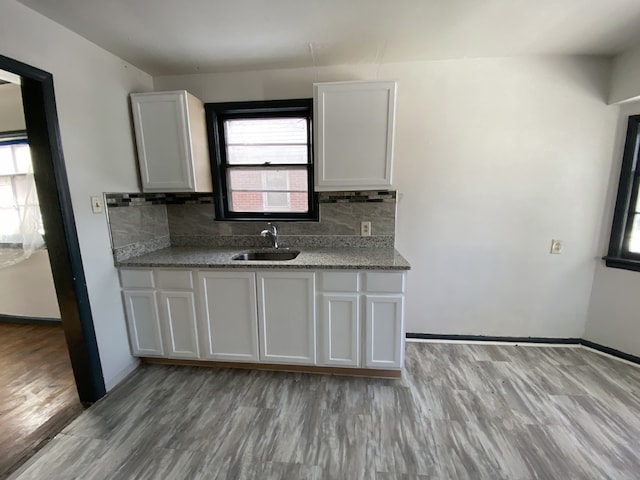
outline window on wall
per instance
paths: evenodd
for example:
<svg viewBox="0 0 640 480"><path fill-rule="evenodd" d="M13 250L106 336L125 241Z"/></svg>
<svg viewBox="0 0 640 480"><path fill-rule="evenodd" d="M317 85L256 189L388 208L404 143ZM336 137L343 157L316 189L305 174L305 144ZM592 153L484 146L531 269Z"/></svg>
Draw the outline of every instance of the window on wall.
<svg viewBox="0 0 640 480"><path fill-rule="evenodd" d="M317 197L313 192L312 124L312 99L205 104L216 205L216 218L220 220L286 220L305 219L314 220L318 218Z"/></svg>
<svg viewBox="0 0 640 480"><path fill-rule="evenodd" d="M605 258L606 266L640 271L640 199L639 195L640 181L639 155L640 143L640 114L629 117L617 196L608 254Z"/></svg>
<svg viewBox="0 0 640 480"><path fill-rule="evenodd" d="M44 235L44 230L39 210L37 194L33 183L30 151L25 131L0 133L0 244L4 246L21 245L25 240L25 231Z"/></svg>

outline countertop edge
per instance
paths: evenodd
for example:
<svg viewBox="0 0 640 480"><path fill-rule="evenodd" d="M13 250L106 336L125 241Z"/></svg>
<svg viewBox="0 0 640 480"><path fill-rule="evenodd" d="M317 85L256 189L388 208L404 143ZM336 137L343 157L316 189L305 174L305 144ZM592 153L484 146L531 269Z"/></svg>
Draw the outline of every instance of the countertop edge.
<svg viewBox="0 0 640 480"><path fill-rule="evenodd" d="M263 270L283 269L290 270L379 270L402 271L407 271L411 270L411 266L391 266L369 265L298 265L276 264L264 262L256 262L244 261L237 264L200 264L178 263L144 263L128 262L118 262L114 265L118 268L180 268L205 269L231 269L235 270L240 269Z"/></svg>
<svg viewBox="0 0 640 480"><path fill-rule="evenodd" d="M293 260L281 261L260 261L232 260L233 256L247 251L247 249L218 249L191 247L167 247L157 251L115 262L116 268L177 268L208 269L230 269L271 270L275 269L298 270L364 270L409 271L411 267L407 260L394 248L388 249L370 248L351 248L317 249L303 250L299 257ZM383 259L375 259L376 255L382 255Z"/></svg>

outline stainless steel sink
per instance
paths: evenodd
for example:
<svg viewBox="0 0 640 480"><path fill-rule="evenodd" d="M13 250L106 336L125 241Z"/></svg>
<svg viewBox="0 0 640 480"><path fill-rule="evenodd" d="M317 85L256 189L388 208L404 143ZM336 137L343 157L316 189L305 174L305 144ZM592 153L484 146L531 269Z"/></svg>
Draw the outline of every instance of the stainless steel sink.
<svg viewBox="0 0 640 480"><path fill-rule="evenodd" d="M283 261L295 259L299 255L300 251L296 250L283 249L279 250L259 251L252 251L239 254L232 257L233 260L248 261Z"/></svg>

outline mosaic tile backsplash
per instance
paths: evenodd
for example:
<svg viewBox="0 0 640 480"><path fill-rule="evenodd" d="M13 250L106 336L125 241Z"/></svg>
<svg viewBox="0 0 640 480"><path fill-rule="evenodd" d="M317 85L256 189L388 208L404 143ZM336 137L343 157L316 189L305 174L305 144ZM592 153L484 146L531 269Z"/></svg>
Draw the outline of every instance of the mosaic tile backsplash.
<svg viewBox="0 0 640 480"><path fill-rule="evenodd" d="M269 240L258 235L265 225L260 222L216 222L212 194L186 193L108 193L106 197L114 257L119 260L170 246L200 246L249 248L269 246ZM320 222L277 222L282 245L302 248L359 247L394 247L396 204L396 191L346 191L342 192L323 192L319 193L320 213ZM360 237L360 225L362 221L370 221L372 225L372 237Z"/></svg>

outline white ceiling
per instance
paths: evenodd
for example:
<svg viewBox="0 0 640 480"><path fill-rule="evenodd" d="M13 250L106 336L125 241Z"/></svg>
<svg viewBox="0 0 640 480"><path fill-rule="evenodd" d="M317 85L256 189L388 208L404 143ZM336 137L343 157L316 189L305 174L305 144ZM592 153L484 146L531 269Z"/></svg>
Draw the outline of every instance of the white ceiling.
<svg viewBox="0 0 640 480"><path fill-rule="evenodd" d="M595 54L613 55L640 43L640 0L181 0L18 0L23 4L61 24L153 75L212 72L357 63L384 63L418 60L539 54Z"/></svg>

